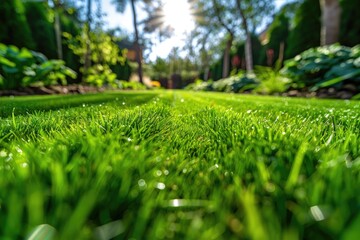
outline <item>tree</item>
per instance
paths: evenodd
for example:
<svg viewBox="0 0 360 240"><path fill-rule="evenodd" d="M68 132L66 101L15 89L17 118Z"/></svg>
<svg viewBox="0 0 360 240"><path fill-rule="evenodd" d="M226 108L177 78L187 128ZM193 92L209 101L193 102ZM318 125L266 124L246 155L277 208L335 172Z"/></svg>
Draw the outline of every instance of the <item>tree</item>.
<svg viewBox="0 0 360 240"><path fill-rule="evenodd" d="M225 18L225 8L221 6L220 5L217 1L218 0L212 0L213 7L215 12L215 15L217 19L219 24L226 30L227 34L226 39L227 37L223 60L223 72L222 77L225 78L229 76L230 66L230 54L231 48L233 44L234 38L235 33L234 26L228 23L226 23Z"/></svg>
<svg viewBox="0 0 360 240"><path fill-rule="evenodd" d="M62 40L62 35L60 17L61 1L62 0L52 0L53 5L54 9L54 24L56 40L57 48L58 59L63 59Z"/></svg>
<svg viewBox="0 0 360 240"><path fill-rule="evenodd" d="M92 18L91 14L92 4L92 0L87 0L87 10L86 17L85 30L86 46L86 50L84 56L84 67L83 69L85 74L83 75L85 76L91 66L91 46L90 48L91 40L90 36L91 30L91 22Z"/></svg>
<svg viewBox="0 0 360 240"><path fill-rule="evenodd" d="M245 52L246 68L248 72L253 72L253 57L252 48L251 33L249 25L249 22L252 22L253 29L255 30L255 26L263 20L263 18L271 14L274 8L274 4L272 1L264 0L236 0L236 7L240 15L242 22L242 27L245 32L246 39L245 46Z"/></svg>
<svg viewBox="0 0 360 240"><path fill-rule="evenodd" d="M290 58L294 57L298 54L310 48L320 46L320 34L321 24L320 19L321 13L319 1L309 0L304 0L295 12L295 16L292 24L290 24L294 26L290 31L289 36L287 40L287 48L285 52L285 57Z"/></svg>
<svg viewBox="0 0 360 240"><path fill-rule="evenodd" d="M25 12L25 8L23 2L20 0L2 0L0 6L0 42L7 44L15 45L18 47L25 47L31 49L35 49L35 44L32 37L31 33L30 28L26 19Z"/></svg>
<svg viewBox="0 0 360 240"><path fill-rule="evenodd" d="M340 32L339 40L342 45L351 46L351 47L356 45L360 43L360 9L358 6L357 8L359 1L357 0L341 0L340 3L342 11L341 15L341 19Z"/></svg>
<svg viewBox="0 0 360 240"><path fill-rule="evenodd" d="M340 5L338 0L320 0L321 10L322 11L321 18L321 44L322 46L327 45L329 45L338 42L340 27L340 20L341 10Z"/></svg>
<svg viewBox="0 0 360 240"><path fill-rule="evenodd" d="M135 42L136 56L136 60L138 64L138 74L140 83L143 83L143 78L142 59L142 54L139 41L139 35L138 26L137 15L135 5L135 1L137 0L114 0L112 1L116 4L118 12L124 12L126 6L129 2L130 1L132 11L133 19L133 23L135 34Z"/></svg>
<svg viewBox="0 0 360 240"><path fill-rule="evenodd" d="M268 61L267 62L269 66L272 66L275 60L279 58L280 48L281 45L284 45L289 34L289 26L290 21L286 14L286 9L282 9L275 17L267 32L268 36L268 42L265 46L267 51L273 51L273 59L267 59Z"/></svg>
<svg viewBox="0 0 360 240"><path fill-rule="evenodd" d="M229 76L230 68L230 54L236 34L237 35L239 31L238 25L240 24L238 17L234 17L233 11L234 9L232 6L231 8L229 3L223 0L199 0L192 2L194 10L195 8L198 11L194 14L196 20L197 28L201 28L201 31L198 31L197 37L202 40L199 41L200 45L203 45L200 43L205 39L212 39L212 43L214 39L222 39L222 43L225 43L223 52L222 56L223 58L222 71L220 68L221 75L219 76L224 78ZM220 41L217 41L218 46ZM201 38L200 35L204 35ZM206 54L204 56L206 59Z"/></svg>
<svg viewBox="0 0 360 240"><path fill-rule="evenodd" d="M26 14L27 21L30 27L32 34L32 36L35 42L36 47L34 50L41 52L46 55L49 59L53 59L57 57L56 50L57 52L56 45L55 34L53 25L50 19L51 10L46 2L25 2Z"/></svg>
<svg viewBox="0 0 360 240"><path fill-rule="evenodd" d="M201 25L207 25L208 29L212 29L212 34L219 36L221 32L226 32L226 44L224 53L223 68L223 77L227 77L229 75L230 63L230 54L234 39L242 31L246 33L244 38L246 42L246 54L247 70L251 72L253 68L253 61L251 41L251 36L259 25L263 22L266 17L271 14L274 8L274 4L272 1L262 0L235 0L231 1L219 0L206 1L197 0L202 4L198 4L199 8L203 10L199 12L205 16L205 22Z"/></svg>

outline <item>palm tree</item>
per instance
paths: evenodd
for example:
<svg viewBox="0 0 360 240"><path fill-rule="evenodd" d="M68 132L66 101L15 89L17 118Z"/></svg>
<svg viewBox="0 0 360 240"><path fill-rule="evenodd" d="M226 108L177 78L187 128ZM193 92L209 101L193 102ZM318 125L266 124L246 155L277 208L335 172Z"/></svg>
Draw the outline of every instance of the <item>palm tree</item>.
<svg viewBox="0 0 360 240"><path fill-rule="evenodd" d="M135 34L135 42L136 56L136 60L138 64L138 72L139 80L142 84L143 83L143 79L142 60L142 56L139 41L139 34L138 27L136 10L135 5L135 1L137 0L113 0L113 4L114 2L117 6L117 10L120 12L124 12L126 6L129 2L130 1L133 17L133 23Z"/></svg>
<svg viewBox="0 0 360 240"><path fill-rule="evenodd" d="M340 21L341 9L339 4L339 0L320 0L320 2L322 13L322 18L321 39L321 45L327 45L335 43L338 41L340 26Z"/></svg>

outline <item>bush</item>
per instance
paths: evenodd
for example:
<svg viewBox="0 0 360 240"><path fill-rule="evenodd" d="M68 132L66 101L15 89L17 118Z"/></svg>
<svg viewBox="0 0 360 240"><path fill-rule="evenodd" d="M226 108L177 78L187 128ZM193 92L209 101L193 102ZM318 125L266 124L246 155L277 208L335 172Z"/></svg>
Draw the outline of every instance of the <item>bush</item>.
<svg viewBox="0 0 360 240"><path fill-rule="evenodd" d="M66 77L76 78L76 73L72 70L64 65L64 62L60 60L48 60L43 54L29 50L25 48L20 49L14 46L7 46L3 44L0 44L0 89L14 89L28 86L34 83L40 82L45 85L57 84L59 81L63 84L67 84Z"/></svg>
<svg viewBox="0 0 360 240"><path fill-rule="evenodd" d="M256 77L260 82L260 84L254 90L255 92L265 94L272 94L285 92L289 87L291 80L288 78L282 75L280 72L273 69L269 67L257 66L255 68Z"/></svg>
<svg viewBox="0 0 360 240"><path fill-rule="evenodd" d="M242 92L255 89L259 84L258 80L255 77L255 75L247 75L243 73L239 73L239 74L213 82L213 81L204 82L200 80L195 81L195 83L191 84L188 85L185 89L189 90L202 91L206 91L229 92L238 93Z"/></svg>
<svg viewBox="0 0 360 240"><path fill-rule="evenodd" d="M185 87L186 90L203 91L212 91L213 89L212 84L214 83L211 81L203 81L199 79L198 79L194 81L196 82L190 84Z"/></svg>
<svg viewBox="0 0 360 240"><path fill-rule="evenodd" d="M341 46L337 44L333 45L309 49L292 59L286 61L282 72L291 78L295 84L292 86L296 88L311 87L315 88L333 86L338 88L342 86L344 81L350 79L360 84L360 73L359 69L360 65L360 44L352 48Z"/></svg>
<svg viewBox="0 0 360 240"><path fill-rule="evenodd" d="M214 91L225 92L232 92L236 93L243 92L247 90L251 90L257 87L259 83L255 77L255 75L246 75L242 73L237 74L237 75L215 81L212 85Z"/></svg>
<svg viewBox="0 0 360 240"><path fill-rule="evenodd" d="M145 85L139 82L132 82L124 81L120 80L122 81L118 81L118 86L120 89L127 90L145 90L147 89Z"/></svg>

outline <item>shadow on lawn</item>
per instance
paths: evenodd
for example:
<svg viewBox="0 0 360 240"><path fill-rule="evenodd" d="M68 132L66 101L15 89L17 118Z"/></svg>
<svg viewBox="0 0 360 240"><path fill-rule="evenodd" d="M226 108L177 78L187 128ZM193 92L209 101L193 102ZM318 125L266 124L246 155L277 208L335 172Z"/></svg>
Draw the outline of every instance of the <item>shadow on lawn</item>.
<svg viewBox="0 0 360 240"><path fill-rule="evenodd" d="M139 105L144 104L159 94L155 92L113 92L109 93L78 95L61 95L39 96L10 97L4 98L0 98L0 118L4 118L12 116L13 113L15 116L29 114L36 112L55 110L76 107L87 105L105 104L106 103L112 102L117 105Z"/></svg>

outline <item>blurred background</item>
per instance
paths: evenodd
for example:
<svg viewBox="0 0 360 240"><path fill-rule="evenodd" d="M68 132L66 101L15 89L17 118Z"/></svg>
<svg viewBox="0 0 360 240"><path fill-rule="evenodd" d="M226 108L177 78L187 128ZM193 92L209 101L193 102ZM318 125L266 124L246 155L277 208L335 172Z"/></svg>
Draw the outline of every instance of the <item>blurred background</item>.
<svg viewBox="0 0 360 240"><path fill-rule="evenodd" d="M296 1L278 0L167 0L2 0L0 7L0 95L9 95L35 93L50 93L85 92L95 88L134 89L158 88L251 93L293 96L309 96L347 98L357 98L359 93L360 71L360 14L357 0L300 0Z"/></svg>

